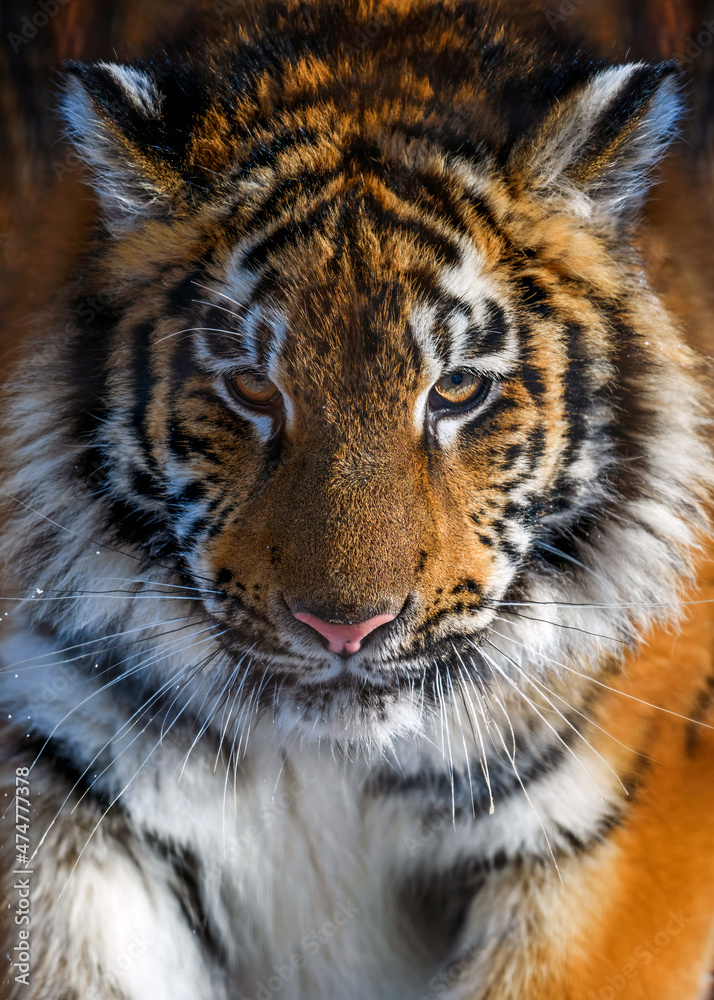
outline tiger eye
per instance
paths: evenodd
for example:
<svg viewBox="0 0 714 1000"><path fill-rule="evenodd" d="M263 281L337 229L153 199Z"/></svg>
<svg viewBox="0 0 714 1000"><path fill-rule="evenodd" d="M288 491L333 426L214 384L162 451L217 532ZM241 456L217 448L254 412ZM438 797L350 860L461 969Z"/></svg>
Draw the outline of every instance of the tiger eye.
<svg viewBox="0 0 714 1000"><path fill-rule="evenodd" d="M277 400L280 394L276 385L264 374L256 370L244 370L234 376L233 383L234 388L241 398L250 404L267 405Z"/></svg>
<svg viewBox="0 0 714 1000"><path fill-rule="evenodd" d="M458 407L478 399L486 388L486 381L475 374L465 371L457 370L442 377L434 386L432 392L432 405L444 407Z"/></svg>

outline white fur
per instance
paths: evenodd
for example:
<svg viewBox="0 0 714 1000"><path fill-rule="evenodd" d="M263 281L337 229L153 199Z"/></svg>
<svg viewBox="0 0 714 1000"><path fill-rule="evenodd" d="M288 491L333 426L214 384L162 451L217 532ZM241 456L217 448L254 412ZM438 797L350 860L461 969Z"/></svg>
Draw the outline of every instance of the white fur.
<svg viewBox="0 0 714 1000"><path fill-rule="evenodd" d="M277 969L289 970L291 957L302 954L306 966L274 992L294 1000L363 1000L364 996L387 1000L420 995L438 967L407 948L394 921L388 890L416 866L448 870L459 858L476 852L488 860L502 850L548 856L548 846L562 848L564 830L584 839L619 798L615 778L590 758L582 764L569 755L555 773L529 786L530 805L520 790L478 821L426 821L422 800L365 796L366 786L378 767L407 775L425 767L446 768L446 746L456 768L465 770L465 751L477 755L472 736L462 743L461 725L453 708L449 712L446 739L438 718L427 724L424 742L398 741L393 746L393 765L379 759L340 760L316 745L281 744L269 723L259 722L236 779L197 746L191 750L191 734L169 732L160 743L158 722L144 731L129 728L112 743L112 766L98 781L112 797L122 791L122 807L135 829L190 850L204 865L203 887L211 920L240 971L236 979L209 967L196 941L191 938L170 890L170 871L139 838L138 864L110 848L103 828L78 835L81 860L53 889L59 900L44 892L36 905L52 909L68 930L77 968L94 990L95 979L81 955L86 947L131 1000L233 998L236 988L252 1000ZM60 721L77 702L79 692L72 687L46 705L42 725L81 740L76 759L90 762L123 721L110 697L98 694L87 705L83 727ZM52 828L32 861L38 871L56 853L62 823ZM26 686L3 683L3 701L20 712L32 697ZM19 638L14 648L3 648L5 662L21 651L37 656L36 642Z"/></svg>
<svg viewBox="0 0 714 1000"><path fill-rule="evenodd" d="M682 108L676 83L671 76L663 80L650 100L645 116L637 122L624 151L619 152L597 175L582 185L570 179L568 172L586 150L594 132L635 71L643 67L642 62L610 67L600 71L574 94L568 94L550 115L542 130L516 146L511 159L524 174L532 193L552 210L566 210L581 218L620 217L639 207L649 186L648 176L653 166L662 157Z"/></svg>
<svg viewBox="0 0 714 1000"><path fill-rule="evenodd" d="M106 224L111 232L119 235L137 223L153 216L164 216L171 211L170 197L157 181L147 174L134 162L131 150L119 140L113 127L80 80L71 77L67 82L63 104L63 109L68 125L68 135L92 170L92 182L97 192ZM101 67L121 85L127 100L138 114L145 118L155 118L158 114L161 102L154 85L145 74L135 69L104 63Z"/></svg>

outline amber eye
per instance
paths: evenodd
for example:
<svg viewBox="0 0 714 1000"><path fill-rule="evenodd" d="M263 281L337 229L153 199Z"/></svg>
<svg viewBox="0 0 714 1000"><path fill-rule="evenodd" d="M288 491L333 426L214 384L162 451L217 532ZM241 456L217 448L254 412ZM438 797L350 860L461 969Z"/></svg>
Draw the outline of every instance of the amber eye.
<svg viewBox="0 0 714 1000"><path fill-rule="evenodd" d="M262 373L256 370L243 370L233 377L232 384L233 389L244 402L259 406L265 406L277 402L280 396L280 392L275 384Z"/></svg>
<svg viewBox="0 0 714 1000"><path fill-rule="evenodd" d="M430 403L433 409L460 408L475 404L484 399L490 384L488 380L468 371L458 370L444 376L433 386L430 396Z"/></svg>

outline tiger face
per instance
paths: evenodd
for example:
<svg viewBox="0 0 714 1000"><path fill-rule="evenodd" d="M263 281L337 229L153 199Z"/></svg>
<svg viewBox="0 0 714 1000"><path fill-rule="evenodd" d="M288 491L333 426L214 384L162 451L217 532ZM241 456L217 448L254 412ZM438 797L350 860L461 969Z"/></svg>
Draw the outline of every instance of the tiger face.
<svg viewBox="0 0 714 1000"><path fill-rule="evenodd" d="M456 685L490 683L495 666L510 676L526 654L556 664L573 655L592 665L633 637L678 586L702 517L708 455L701 441L702 408L690 358L643 279L629 239L632 215L643 196L646 172L671 132L678 105L671 66L555 67L517 37L505 40L498 65L467 15L440 4L439 20L385 10L386 26L369 50L350 55L343 42L365 12L334 14L322 26L332 40L303 54L304 13L284 9L285 51L280 55L240 39L222 42L203 63L186 54L175 63L73 67L66 104L71 130L93 170L104 212L104 234L74 296L100 288L111 303L98 324L87 323L61 360L72 372L62 409L105 536L155 566L171 564L173 581L201 606L218 652L198 676L244 696L288 728L347 740L420 728L425 712ZM534 91L515 100L512 80L523 78L526 60Z"/></svg>
<svg viewBox="0 0 714 1000"><path fill-rule="evenodd" d="M584 306L579 324L539 301L528 323L533 282L509 260L489 259L489 233L476 223L470 240L443 233L437 251L410 237L402 240L400 267L394 268L395 243L387 227L374 222L388 196L345 177L345 196L353 204L357 225L342 259L335 259L335 243L350 221L320 229L297 247L287 273L300 274L261 295L259 277L247 278L241 250L230 252L232 283L224 275L203 281L205 307L181 326L194 325L195 369L180 386L182 400L171 429L164 423L163 452L169 481L186 480L193 497L183 514L181 543L195 580L208 580L219 592L205 601L238 656L251 650L259 663L267 658L282 695L326 703L357 692L373 701L397 697L400 685L435 683L433 673L443 661L470 662L480 638L538 539L547 538L547 515L559 517L566 495L584 513L611 456L598 438L609 414L603 324ZM600 342L591 364L574 361L572 353ZM570 377L569 391L581 413L568 412L564 382ZM453 202L468 220L468 192ZM207 440L224 443L220 453L193 443Z"/></svg>

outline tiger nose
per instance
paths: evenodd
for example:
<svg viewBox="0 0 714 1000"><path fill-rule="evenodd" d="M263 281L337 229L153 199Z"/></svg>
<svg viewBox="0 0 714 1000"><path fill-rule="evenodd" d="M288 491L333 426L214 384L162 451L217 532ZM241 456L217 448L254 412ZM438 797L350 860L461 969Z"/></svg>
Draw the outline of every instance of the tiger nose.
<svg viewBox="0 0 714 1000"><path fill-rule="evenodd" d="M314 629L328 641L330 651L336 653L346 652L352 654L359 650L363 639L381 625L388 623L396 618L396 614L379 614L359 623L353 624L337 624L325 621L313 614L306 612L294 612L294 617Z"/></svg>

